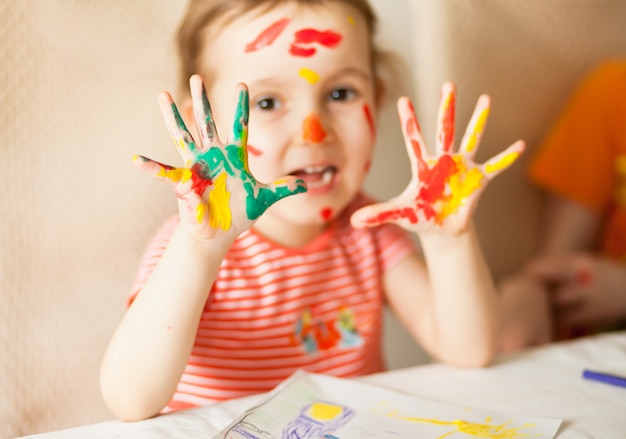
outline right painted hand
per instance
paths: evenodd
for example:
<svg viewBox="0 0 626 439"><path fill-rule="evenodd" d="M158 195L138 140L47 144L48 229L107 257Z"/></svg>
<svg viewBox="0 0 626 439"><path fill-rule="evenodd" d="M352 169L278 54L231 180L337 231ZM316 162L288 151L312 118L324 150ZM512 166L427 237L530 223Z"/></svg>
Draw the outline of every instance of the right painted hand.
<svg viewBox="0 0 626 439"><path fill-rule="evenodd" d="M187 129L169 92L159 94L159 103L170 134L184 162L184 167L178 168L140 156L133 158L136 164L159 179L173 186L178 197L181 221L195 238L202 239L228 236L233 239L249 227L274 203L285 197L306 191L305 182L292 176L286 176L270 184L264 184L256 180L249 170L246 146L248 133L249 95L245 83L237 86L238 102L232 132L226 143L222 143L218 136L204 84L200 76L195 75L190 78L190 85L195 122L200 138L198 145Z"/></svg>

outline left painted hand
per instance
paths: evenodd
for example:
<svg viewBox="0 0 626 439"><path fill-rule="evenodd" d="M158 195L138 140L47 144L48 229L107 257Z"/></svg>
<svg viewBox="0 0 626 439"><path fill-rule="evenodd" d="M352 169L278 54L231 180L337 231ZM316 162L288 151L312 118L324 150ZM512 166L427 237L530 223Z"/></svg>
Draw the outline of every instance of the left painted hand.
<svg viewBox="0 0 626 439"><path fill-rule="evenodd" d="M454 84L447 82L442 88L438 119L436 151L435 155L430 155L421 134L411 101L405 97L398 100L398 110L406 146L412 169L412 180L402 193L387 202L364 207L353 214L351 221L354 227L375 226L384 223L396 223L408 230L418 233L441 230L451 234L457 234L467 229L474 209L481 193L492 178L512 164L523 151L525 146L523 141L516 141L504 151L481 165L475 164L473 160L485 126L490 107L490 98L483 94L479 99L463 139L458 154L453 152L456 90Z"/></svg>

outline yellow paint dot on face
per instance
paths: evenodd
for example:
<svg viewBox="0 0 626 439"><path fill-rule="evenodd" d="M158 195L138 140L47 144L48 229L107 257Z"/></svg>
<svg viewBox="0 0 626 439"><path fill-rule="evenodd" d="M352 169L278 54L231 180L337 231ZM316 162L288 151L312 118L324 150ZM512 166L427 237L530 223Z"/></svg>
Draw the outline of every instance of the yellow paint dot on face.
<svg viewBox="0 0 626 439"><path fill-rule="evenodd" d="M311 405L309 411L309 415L314 419L320 421L326 421L331 420L335 418L343 412L343 408L337 405L320 402L316 402Z"/></svg>
<svg viewBox="0 0 626 439"><path fill-rule="evenodd" d="M319 76L317 73L310 69L306 68L301 68L299 72L299 75L308 81L309 83L314 84L318 82L319 80Z"/></svg>
<svg viewBox="0 0 626 439"><path fill-rule="evenodd" d="M355 25L355 21L354 17L350 16L348 16L348 20L349 24L353 26Z"/></svg>

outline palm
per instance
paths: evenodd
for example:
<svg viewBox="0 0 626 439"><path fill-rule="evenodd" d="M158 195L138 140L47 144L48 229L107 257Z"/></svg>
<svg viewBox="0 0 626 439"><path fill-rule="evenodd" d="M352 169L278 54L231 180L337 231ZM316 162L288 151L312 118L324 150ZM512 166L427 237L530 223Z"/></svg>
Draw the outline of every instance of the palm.
<svg viewBox="0 0 626 439"><path fill-rule="evenodd" d="M482 165L473 162L486 121L490 105L489 97L483 96L479 99L472 118L457 154L452 151L454 136L454 109L456 93L454 85L446 82L442 89L442 97L439 110L436 151L434 155L429 154L424 141L409 98L401 98L397 104L407 151L411 162L412 178L406 189L398 196L384 203L365 207L354 214L351 222L358 227L373 226L388 222L396 223L417 233L436 229L455 234L467 229L473 211L482 191L493 177L513 163L525 148L520 140Z"/></svg>
<svg viewBox="0 0 626 439"><path fill-rule="evenodd" d="M190 81L195 121L201 144L196 143L186 127L171 96L166 91L159 96L160 106L170 134L185 164L179 168L157 162L145 157L136 157L136 163L158 178L173 186L178 197L181 220L199 238L209 238L229 234L234 237L249 227L275 202L287 196L306 191L305 183L291 176L287 176L271 184L263 184L257 181L249 170L247 160L248 90L243 84L238 87L238 103L232 132L227 143L222 143L218 137L204 85L199 76L193 76Z"/></svg>

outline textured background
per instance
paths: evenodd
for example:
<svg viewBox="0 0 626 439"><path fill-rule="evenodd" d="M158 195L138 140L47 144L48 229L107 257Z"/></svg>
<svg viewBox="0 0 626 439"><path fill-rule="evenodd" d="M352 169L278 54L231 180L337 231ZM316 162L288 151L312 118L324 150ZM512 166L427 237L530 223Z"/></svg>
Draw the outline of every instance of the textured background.
<svg viewBox="0 0 626 439"><path fill-rule="evenodd" d="M171 0L98 1L78 0L0 0L0 439L111 419L98 391L98 368L104 348L123 311L123 303L143 247L160 221L177 207L169 189L132 167L130 158L137 153L178 164L156 103L156 94L163 89L176 90L176 67L171 37L186 2ZM378 0L373 2L382 17L380 41L401 55L412 70L402 91L416 99L416 107L427 141L432 145L440 84L449 78L458 84L457 126L459 139L480 93L492 94L492 114L478 159L482 161L521 137L533 148L578 80L598 59L626 54L626 3L622 0ZM496 277L514 268L536 246L539 196L524 183L522 173L526 158L486 190L475 219L490 264ZM367 187L379 197L391 197L403 189L410 176L393 102L395 94L381 119L379 148ZM385 350L392 368L429 361L390 317Z"/></svg>

